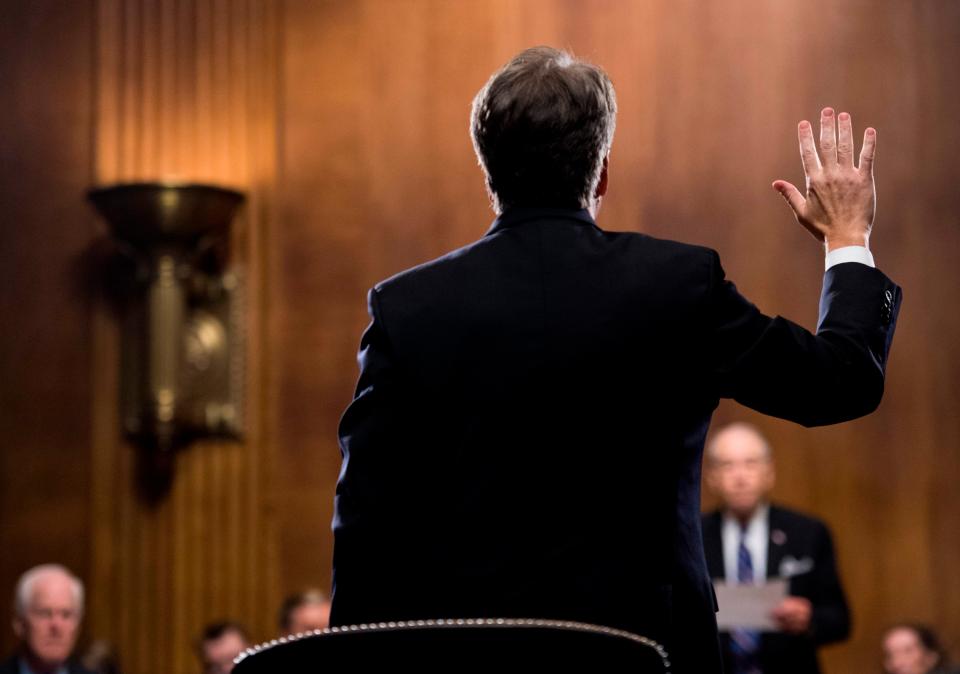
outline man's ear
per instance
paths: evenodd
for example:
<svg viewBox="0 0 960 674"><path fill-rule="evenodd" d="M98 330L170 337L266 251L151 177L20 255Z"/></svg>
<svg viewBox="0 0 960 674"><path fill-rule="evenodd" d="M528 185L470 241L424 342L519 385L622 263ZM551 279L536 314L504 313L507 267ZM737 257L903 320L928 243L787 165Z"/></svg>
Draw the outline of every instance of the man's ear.
<svg viewBox="0 0 960 674"><path fill-rule="evenodd" d="M603 159L600 177L594 194L594 198L600 198L606 195L608 184L608 155Z"/></svg>
<svg viewBox="0 0 960 674"><path fill-rule="evenodd" d="M12 624L13 630L18 639L24 639L24 627L22 619L18 616L14 615L12 619Z"/></svg>

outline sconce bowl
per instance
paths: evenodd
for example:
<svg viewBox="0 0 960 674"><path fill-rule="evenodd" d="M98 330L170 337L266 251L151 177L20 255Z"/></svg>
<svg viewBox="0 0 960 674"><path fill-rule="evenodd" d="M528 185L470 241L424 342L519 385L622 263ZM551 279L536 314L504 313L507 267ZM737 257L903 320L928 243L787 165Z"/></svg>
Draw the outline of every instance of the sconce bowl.
<svg viewBox="0 0 960 674"><path fill-rule="evenodd" d="M206 236L225 234L236 211L245 198L242 193L222 187L202 184L158 182L119 184L91 189L87 195L96 208L107 221L114 236L138 248L160 245L192 245Z"/></svg>

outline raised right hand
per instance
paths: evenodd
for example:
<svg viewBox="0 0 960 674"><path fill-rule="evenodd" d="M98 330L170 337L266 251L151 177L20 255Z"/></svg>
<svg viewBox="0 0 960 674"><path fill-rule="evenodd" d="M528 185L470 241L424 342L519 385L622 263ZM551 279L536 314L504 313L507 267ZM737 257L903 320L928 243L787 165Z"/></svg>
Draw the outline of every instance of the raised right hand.
<svg viewBox="0 0 960 674"><path fill-rule="evenodd" d="M875 213L876 198L873 174L873 164L876 142L876 130L869 127L865 130L858 168L853 161L854 150L851 117L844 112L835 117L833 108L824 108L821 114L820 148L823 161L816 151L811 124L806 120L799 122L798 131L801 157L806 178L806 197L791 183L777 179L772 185L786 200L799 222L818 240L824 242L828 252L837 248L854 245L867 247ZM839 121L839 143L837 137L835 121Z"/></svg>

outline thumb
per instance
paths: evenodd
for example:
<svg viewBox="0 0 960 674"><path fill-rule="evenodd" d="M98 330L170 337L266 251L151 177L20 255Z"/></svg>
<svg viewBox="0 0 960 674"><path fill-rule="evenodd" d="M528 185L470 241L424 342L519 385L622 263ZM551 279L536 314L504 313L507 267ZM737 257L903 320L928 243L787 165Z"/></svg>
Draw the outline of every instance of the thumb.
<svg viewBox="0 0 960 674"><path fill-rule="evenodd" d="M806 200L795 186L788 182L783 180L776 180L772 183L772 187L784 198L795 213L799 215L805 206Z"/></svg>

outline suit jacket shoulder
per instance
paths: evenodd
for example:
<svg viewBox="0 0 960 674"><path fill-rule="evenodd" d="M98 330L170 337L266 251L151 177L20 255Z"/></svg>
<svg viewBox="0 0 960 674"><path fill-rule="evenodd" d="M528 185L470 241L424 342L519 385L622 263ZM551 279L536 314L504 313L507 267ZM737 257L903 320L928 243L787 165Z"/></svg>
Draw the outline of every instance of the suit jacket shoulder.
<svg viewBox="0 0 960 674"><path fill-rule="evenodd" d="M536 226L493 231L479 240L387 277L374 285L373 291L388 296L401 296L405 299L454 291L462 292L462 288L450 284L451 276L461 280L466 276L491 270L490 259L495 255L502 262L503 249L519 238L537 238L539 246L551 247L551 241L562 229L547 221L538 227L555 229L544 238L543 231ZM595 253L602 247L605 261L618 259L646 277L655 271L659 283L677 288L685 287L668 283L672 277L699 277L703 291L708 278L719 264L719 254L709 247L655 237L638 232L602 230L595 226L580 228L581 239L591 240ZM572 265L582 265L582 244L567 247L568 262ZM555 264L563 265L563 250L553 250Z"/></svg>
<svg viewBox="0 0 960 674"><path fill-rule="evenodd" d="M773 503L771 503L769 512L770 516L771 530L775 524L789 529L822 533L829 533L828 525L821 519L813 515Z"/></svg>
<svg viewBox="0 0 960 674"><path fill-rule="evenodd" d="M369 294L370 312L382 330L398 368L433 390L450 385L446 378L423 378L423 372L452 373L476 369L466 359L488 372L492 364L481 360L515 356L522 345L530 346L524 361L556 355L567 363L585 357L600 358L602 353L630 358L634 363L620 363L628 373L641 368L640 360L652 353L684 350L700 354L708 338L701 324L718 257L715 250L632 232L608 232L586 223L547 219L494 231L476 242L392 276L376 284ZM554 336L563 334L565 354L552 354L544 347L547 342L560 343ZM677 376L675 382L688 382L691 377ZM692 359L683 363L693 374Z"/></svg>

